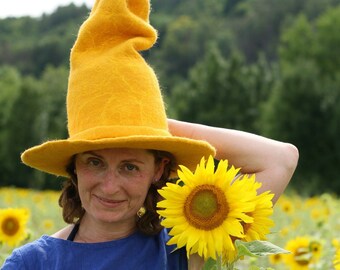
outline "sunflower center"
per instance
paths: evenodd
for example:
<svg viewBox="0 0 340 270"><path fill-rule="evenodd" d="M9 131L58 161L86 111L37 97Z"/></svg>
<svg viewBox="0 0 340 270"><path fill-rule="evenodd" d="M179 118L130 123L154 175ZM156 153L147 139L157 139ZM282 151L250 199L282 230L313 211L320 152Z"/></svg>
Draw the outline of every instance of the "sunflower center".
<svg viewBox="0 0 340 270"><path fill-rule="evenodd" d="M320 244L317 244L319 243L313 241L310 245L309 247L310 251L314 253L318 253L320 250Z"/></svg>
<svg viewBox="0 0 340 270"><path fill-rule="evenodd" d="M15 235L18 231L20 226L18 220L12 217L8 217L8 218L4 220L1 226L1 228L4 234L11 236Z"/></svg>
<svg viewBox="0 0 340 270"><path fill-rule="evenodd" d="M276 262L280 262L281 260L281 254L274 254L273 256L273 260Z"/></svg>
<svg viewBox="0 0 340 270"><path fill-rule="evenodd" d="M295 253L295 260L297 263L298 264L304 266L309 264L310 263L311 255L305 248L299 248Z"/></svg>
<svg viewBox="0 0 340 270"><path fill-rule="evenodd" d="M189 223L193 226L199 229L207 230L211 230L221 225L228 215L229 209L224 192L219 188L213 185L201 185L194 188L189 195L186 200L184 208L184 214Z"/></svg>

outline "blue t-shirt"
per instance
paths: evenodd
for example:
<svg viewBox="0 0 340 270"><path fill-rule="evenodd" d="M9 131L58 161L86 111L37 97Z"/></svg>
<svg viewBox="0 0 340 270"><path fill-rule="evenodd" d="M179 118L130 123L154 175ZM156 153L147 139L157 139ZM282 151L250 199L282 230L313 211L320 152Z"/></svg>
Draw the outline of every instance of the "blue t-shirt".
<svg viewBox="0 0 340 270"><path fill-rule="evenodd" d="M147 236L137 232L126 238L107 242L95 243L79 243L55 238L45 235L34 241L14 250L11 256L7 258L1 270L65 270L69 269L76 270L101 270L126 269L141 270L145 269L166 270L180 270L187 269L187 261L185 249L180 249L173 251L175 246L169 246L165 243L170 239L165 229L155 236Z"/></svg>

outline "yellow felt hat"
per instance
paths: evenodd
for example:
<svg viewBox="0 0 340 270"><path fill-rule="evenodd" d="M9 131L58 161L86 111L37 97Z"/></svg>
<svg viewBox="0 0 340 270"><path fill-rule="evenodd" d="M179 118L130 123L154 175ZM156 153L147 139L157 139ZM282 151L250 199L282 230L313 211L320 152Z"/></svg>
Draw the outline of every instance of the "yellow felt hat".
<svg viewBox="0 0 340 270"><path fill-rule="evenodd" d="M73 155L86 151L110 148L136 148L161 150L171 152L176 158L178 163L193 169L202 157L215 154L215 149L207 142L172 136L168 131L167 120L163 101L157 78L153 70L146 62L139 52L150 48L156 42L157 34L155 30L149 23L149 17L150 7L149 0L97 0L89 16L80 28L77 39L72 49L70 59L70 71L67 96L67 110L69 138L62 140L52 140L26 150L21 157L23 162L29 166L59 176L68 176L66 169Z"/></svg>

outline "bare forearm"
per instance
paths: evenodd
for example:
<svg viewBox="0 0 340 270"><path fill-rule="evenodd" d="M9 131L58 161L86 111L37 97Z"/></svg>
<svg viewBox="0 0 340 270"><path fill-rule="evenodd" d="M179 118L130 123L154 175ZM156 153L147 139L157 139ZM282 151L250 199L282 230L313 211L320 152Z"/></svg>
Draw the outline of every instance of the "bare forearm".
<svg viewBox="0 0 340 270"><path fill-rule="evenodd" d="M173 135L203 140L207 141L216 148L216 159L227 159L233 165L242 169L242 173L249 174L255 173L257 181L262 182L262 190L270 190L276 195L273 201L276 201L279 195L283 192L290 180L296 167L298 159L298 152L295 146L290 144L277 141L253 134L235 130L219 128L173 120L169 120L169 130Z"/></svg>

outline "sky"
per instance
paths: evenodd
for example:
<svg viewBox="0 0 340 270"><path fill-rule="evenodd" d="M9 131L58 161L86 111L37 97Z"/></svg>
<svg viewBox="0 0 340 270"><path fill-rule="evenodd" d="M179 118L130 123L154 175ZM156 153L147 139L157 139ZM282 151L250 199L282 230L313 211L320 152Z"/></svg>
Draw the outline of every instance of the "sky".
<svg viewBox="0 0 340 270"><path fill-rule="evenodd" d="M95 0L0 0L0 18L25 16L38 17L45 13L49 14L56 10L56 8L60 6L64 6L68 5L73 2L74 4L79 5L86 4L89 8L92 7Z"/></svg>

